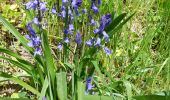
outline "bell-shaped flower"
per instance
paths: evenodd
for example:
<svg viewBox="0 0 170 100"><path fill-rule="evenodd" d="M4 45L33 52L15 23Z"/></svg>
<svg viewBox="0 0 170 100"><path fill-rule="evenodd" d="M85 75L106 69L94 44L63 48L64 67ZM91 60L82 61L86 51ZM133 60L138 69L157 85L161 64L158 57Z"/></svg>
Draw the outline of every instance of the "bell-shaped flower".
<svg viewBox="0 0 170 100"><path fill-rule="evenodd" d="M90 20L90 25L96 26L94 25L96 25L96 21L93 19Z"/></svg>
<svg viewBox="0 0 170 100"><path fill-rule="evenodd" d="M107 54L105 55L109 55L112 54L112 50L108 49L110 48L105 47L103 48L105 53Z"/></svg>
<svg viewBox="0 0 170 100"><path fill-rule="evenodd" d="M57 14L56 8L52 8L51 13L53 14Z"/></svg>
<svg viewBox="0 0 170 100"><path fill-rule="evenodd" d="M62 50L63 46L60 42L57 47L60 51Z"/></svg>
<svg viewBox="0 0 170 100"><path fill-rule="evenodd" d="M109 35L104 31L102 32L103 36L103 37L106 41L107 43L109 40Z"/></svg>
<svg viewBox="0 0 170 100"><path fill-rule="evenodd" d="M76 39L75 40L78 45L80 45L82 42L81 36L82 36L79 31L78 31L76 35Z"/></svg>
<svg viewBox="0 0 170 100"><path fill-rule="evenodd" d="M99 10L96 6L94 2L92 5L92 11L93 9L94 13L98 13L99 11Z"/></svg>
<svg viewBox="0 0 170 100"><path fill-rule="evenodd" d="M42 52L40 48L39 47L35 49L37 50L34 51L34 56L38 55L42 55Z"/></svg>
<svg viewBox="0 0 170 100"><path fill-rule="evenodd" d="M94 45L94 46L98 47L102 44L99 43L101 43L101 39L98 37Z"/></svg>
<svg viewBox="0 0 170 100"><path fill-rule="evenodd" d="M65 37L64 42L67 44L70 42L68 37Z"/></svg>

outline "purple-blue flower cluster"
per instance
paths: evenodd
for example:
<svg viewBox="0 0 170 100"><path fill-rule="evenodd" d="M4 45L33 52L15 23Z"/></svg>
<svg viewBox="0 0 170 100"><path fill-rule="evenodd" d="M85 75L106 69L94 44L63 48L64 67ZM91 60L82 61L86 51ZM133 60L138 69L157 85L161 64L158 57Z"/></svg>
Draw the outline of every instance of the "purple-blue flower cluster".
<svg viewBox="0 0 170 100"><path fill-rule="evenodd" d="M33 48L35 49L34 54L34 56L38 55L42 55L41 46L41 40L39 36L37 36L36 32L33 28L33 24L38 26L40 29L42 16L40 15L42 15L46 12L45 11L49 10L46 8L46 3L44 2L39 1L41 0L33 0L35 1L31 1L25 4L27 10L32 10L30 9L37 10L38 10L38 14L37 16L39 17L35 17L32 21L27 24L27 28L29 33L29 35L26 35L26 37L29 41L28 46Z"/></svg>
<svg viewBox="0 0 170 100"><path fill-rule="evenodd" d="M94 45L96 47L101 47L101 43L103 42L100 41L106 41L104 43L108 43L109 41L109 35L103 30L112 22L111 15L112 14L105 14L107 15L103 15L100 20L100 26L93 31L94 33L94 35L95 33L97 37L90 40L86 41L86 45L91 47L92 46ZM113 51L108 49L107 47L107 50L105 46L104 51L106 54L106 55L110 55L112 52ZM90 25L94 25L95 27L96 23L94 20L95 19L91 19ZM106 44L102 44L104 45Z"/></svg>

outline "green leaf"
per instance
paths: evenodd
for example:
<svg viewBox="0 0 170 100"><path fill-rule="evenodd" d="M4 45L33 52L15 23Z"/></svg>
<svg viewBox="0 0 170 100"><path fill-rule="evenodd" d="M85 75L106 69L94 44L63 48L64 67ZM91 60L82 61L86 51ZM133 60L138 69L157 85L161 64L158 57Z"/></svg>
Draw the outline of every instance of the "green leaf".
<svg viewBox="0 0 170 100"><path fill-rule="evenodd" d="M134 96L132 97L136 100L170 100L170 96L166 96L158 95L144 95L140 96Z"/></svg>
<svg viewBox="0 0 170 100"><path fill-rule="evenodd" d="M107 96L101 96L89 95L85 95L83 100L115 100L111 97Z"/></svg>
<svg viewBox="0 0 170 100"><path fill-rule="evenodd" d="M54 63L53 58L50 47L48 40L47 32L44 30L42 33L42 45L44 57L44 59L46 63L46 67L48 70L51 78L52 84L53 88L54 87L54 83L56 72L55 74L56 68L56 67Z"/></svg>
<svg viewBox="0 0 170 100"><path fill-rule="evenodd" d="M61 73L57 73L57 88L58 96L59 100L67 100L67 86L66 77L66 73L64 72L59 72Z"/></svg>
<svg viewBox="0 0 170 100"><path fill-rule="evenodd" d="M132 87L129 81L123 81L124 85L125 85L128 98L128 100L132 100Z"/></svg>
<svg viewBox="0 0 170 100"><path fill-rule="evenodd" d="M45 95L47 89L49 85L48 82L48 78L46 77L44 82L43 85L40 96L39 100L43 100L42 99Z"/></svg>
<svg viewBox="0 0 170 100"><path fill-rule="evenodd" d="M32 71L32 66L26 65L19 62L6 57L0 56L0 59L3 59L8 61L18 67L25 71L29 74L31 75Z"/></svg>
<svg viewBox="0 0 170 100"><path fill-rule="evenodd" d="M127 22L136 14L134 13L127 18L125 20L112 30L108 32L108 34L110 37L116 32L123 27L124 23L125 25L126 23Z"/></svg>
<svg viewBox="0 0 170 100"><path fill-rule="evenodd" d="M0 98L0 100L29 100L31 99L23 98Z"/></svg>
<svg viewBox="0 0 170 100"><path fill-rule="evenodd" d="M40 93L34 88L21 80L13 76L8 74L1 71L0 72L0 76L8 79L17 83L26 89L32 92L32 93L38 95L36 96L40 96Z"/></svg>
<svg viewBox="0 0 170 100"><path fill-rule="evenodd" d="M6 28L16 37L19 42L20 40L20 44L21 42L22 44L26 49L27 50L33 53L33 50L27 46L27 40L17 31L13 25L11 25L7 20L6 21L4 17L2 17L1 13L0 15L0 22L2 22L2 23L5 27Z"/></svg>
<svg viewBox="0 0 170 100"><path fill-rule="evenodd" d="M106 27L105 31L108 32L109 32L114 29L117 25L119 25L121 21L125 18L127 14L125 13L124 13L120 15L113 20L111 24L107 27Z"/></svg>
<svg viewBox="0 0 170 100"><path fill-rule="evenodd" d="M27 61L22 58L20 58L22 57L17 54L11 51L4 48L1 48L0 46L0 52L5 53L13 57L14 57L20 62L27 65L32 66L34 66L29 62Z"/></svg>
<svg viewBox="0 0 170 100"><path fill-rule="evenodd" d="M84 82L78 81L78 86L77 90L78 96L78 100L84 100L83 97L85 94L85 85L82 83Z"/></svg>

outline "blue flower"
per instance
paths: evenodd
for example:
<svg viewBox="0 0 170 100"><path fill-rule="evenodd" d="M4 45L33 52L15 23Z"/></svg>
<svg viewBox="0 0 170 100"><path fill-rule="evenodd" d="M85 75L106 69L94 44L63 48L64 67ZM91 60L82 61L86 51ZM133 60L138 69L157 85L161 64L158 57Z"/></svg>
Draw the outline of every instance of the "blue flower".
<svg viewBox="0 0 170 100"><path fill-rule="evenodd" d="M92 39L87 41L86 40L86 45L91 47L93 45L94 41L94 39Z"/></svg>
<svg viewBox="0 0 170 100"><path fill-rule="evenodd" d="M62 6L61 11L62 9L61 15L64 19L66 16L66 10L65 6Z"/></svg>
<svg viewBox="0 0 170 100"><path fill-rule="evenodd" d="M31 1L25 4L27 10L32 9L36 9L37 4L33 1Z"/></svg>
<svg viewBox="0 0 170 100"><path fill-rule="evenodd" d="M104 31L102 32L103 36L103 37L106 41L107 43L109 41L109 37L107 33Z"/></svg>
<svg viewBox="0 0 170 100"><path fill-rule="evenodd" d="M64 42L67 44L70 42L68 37L65 37Z"/></svg>
<svg viewBox="0 0 170 100"><path fill-rule="evenodd" d="M82 2L82 0L73 0L72 2L72 6L75 8L77 8L81 6Z"/></svg>
<svg viewBox="0 0 170 100"><path fill-rule="evenodd" d="M74 30L74 26L71 22L71 24L69 24L69 31L73 31Z"/></svg>
<svg viewBox="0 0 170 100"><path fill-rule="evenodd" d="M34 53L34 56L38 55L42 55L42 52L40 48L39 47L37 48L36 49Z"/></svg>
<svg viewBox="0 0 170 100"><path fill-rule="evenodd" d="M112 22L111 15L112 14L106 14L105 16L104 14L100 20L100 24L99 28L94 30L95 35L97 33L102 33L104 31L105 27L106 27Z"/></svg>
<svg viewBox="0 0 170 100"><path fill-rule="evenodd" d="M86 9L82 9L82 13L84 14L87 13L87 9L85 8Z"/></svg>
<svg viewBox="0 0 170 100"><path fill-rule="evenodd" d="M73 9L75 10L76 17L77 16L79 16L79 13L78 8Z"/></svg>
<svg viewBox="0 0 170 100"><path fill-rule="evenodd" d="M53 13L51 14L57 14L56 8L52 8L51 12Z"/></svg>
<svg viewBox="0 0 170 100"><path fill-rule="evenodd" d="M98 13L99 11L99 10L96 6L94 2L92 5L92 11L93 9L94 13Z"/></svg>
<svg viewBox="0 0 170 100"><path fill-rule="evenodd" d="M37 17L33 19L33 23L37 25L41 24L40 23L38 18Z"/></svg>
<svg viewBox="0 0 170 100"><path fill-rule="evenodd" d="M111 16L111 14L106 14L105 16L104 14L100 20L100 23L104 28L108 26L112 21Z"/></svg>
<svg viewBox="0 0 170 100"><path fill-rule="evenodd" d="M68 2L68 0L62 0L63 5L64 4Z"/></svg>
<svg viewBox="0 0 170 100"><path fill-rule="evenodd" d="M46 3L44 2L40 2L40 3L39 7L40 5L39 10L43 12L41 13L43 13L48 10L46 7Z"/></svg>
<svg viewBox="0 0 170 100"><path fill-rule="evenodd" d="M103 48L106 54L107 55L108 55L112 54L112 50L108 49L110 48L105 47Z"/></svg>
<svg viewBox="0 0 170 100"><path fill-rule="evenodd" d="M30 47L34 47L33 41L30 41L27 45Z"/></svg>
<svg viewBox="0 0 170 100"><path fill-rule="evenodd" d="M96 34L100 32L100 29L96 29L92 32L94 32L94 34Z"/></svg>
<svg viewBox="0 0 170 100"><path fill-rule="evenodd" d="M36 37L36 35L35 31L32 27L30 23L28 25L27 23L27 28L32 37Z"/></svg>
<svg viewBox="0 0 170 100"><path fill-rule="evenodd" d="M80 45L82 42L81 35L79 31L78 31L76 35L76 39L75 40L78 45Z"/></svg>
<svg viewBox="0 0 170 100"><path fill-rule="evenodd" d="M57 47L60 51L62 50L63 46L60 42Z"/></svg>
<svg viewBox="0 0 170 100"><path fill-rule="evenodd" d="M94 86L92 84L92 77L88 77L87 79L86 77L86 89L85 93L88 94L89 92L90 91L91 91Z"/></svg>
<svg viewBox="0 0 170 100"><path fill-rule="evenodd" d="M70 16L74 15L72 13L72 10L69 8L71 7L68 7L68 15Z"/></svg>
<svg viewBox="0 0 170 100"><path fill-rule="evenodd" d="M98 0L98 5L102 4L101 3L101 0Z"/></svg>
<svg viewBox="0 0 170 100"><path fill-rule="evenodd" d="M42 100L47 100L46 97L43 97Z"/></svg>
<svg viewBox="0 0 170 100"><path fill-rule="evenodd" d="M94 46L98 47L102 44L99 43L101 43L101 39L98 37L94 45Z"/></svg>
<svg viewBox="0 0 170 100"><path fill-rule="evenodd" d="M96 26L94 25L96 25L96 21L93 19L90 20L90 25Z"/></svg>

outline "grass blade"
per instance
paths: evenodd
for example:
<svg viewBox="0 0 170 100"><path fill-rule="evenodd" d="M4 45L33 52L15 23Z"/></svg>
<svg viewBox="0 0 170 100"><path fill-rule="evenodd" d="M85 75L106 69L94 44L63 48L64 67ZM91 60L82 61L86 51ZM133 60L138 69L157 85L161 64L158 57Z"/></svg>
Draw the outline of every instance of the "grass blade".
<svg viewBox="0 0 170 100"><path fill-rule="evenodd" d="M66 73L64 72L59 72L61 73L57 73L57 89L59 100L67 100L67 86L66 77Z"/></svg>
<svg viewBox="0 0 170 100"><path fill-rule="evenodd" d="M17 83L26 89L32 92L32 93L38 95L36 96L40 96L40 93L34 88L21 80L17 78L3 72L0 72L0 76L8 79Z"/></svg>

